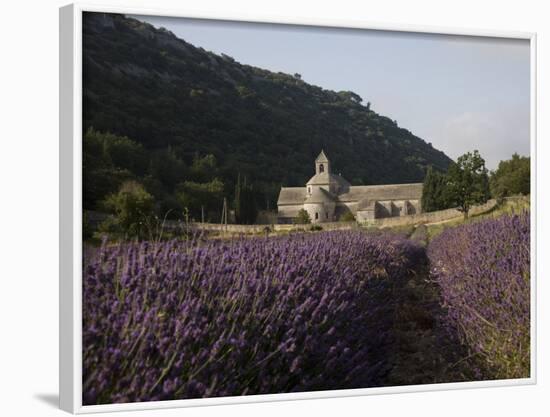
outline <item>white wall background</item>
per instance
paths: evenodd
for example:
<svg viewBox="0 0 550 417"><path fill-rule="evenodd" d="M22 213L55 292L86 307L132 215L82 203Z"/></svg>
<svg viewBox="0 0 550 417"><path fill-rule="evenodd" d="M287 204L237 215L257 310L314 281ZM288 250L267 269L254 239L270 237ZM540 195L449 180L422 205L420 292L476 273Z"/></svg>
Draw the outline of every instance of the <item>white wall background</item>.
<svg viewBox="0 0 550 417"><path fill-rule="evenodd" d="M66 2L57 0L4 1L0 26L0 107L0 266L0 416L46 416L64 414L56 408L58 383L58 65L58 8ZM285 0L269 1L235 0L153 1L112 1L111 3L137 6L148 6L257 15L367 20L373 22L445 26L483 29L533 31L538 33L538 103L539 213L550 213L548 193L543 190L550 179L549 169L550 107L547 93L550 81L550 27L544 1L418 0L357 1ZM173 416L213 416L222 414L232 416L254 416L309 415L324 416L365 414L374 415L440 416L489 415L505 416L542 415L550 410L549 330L550 326L550 287L548 280L549 220L539 215L538 334L538 386L512 387L429 393L419 393L334 399L139 412L138 415Z"/></svg>

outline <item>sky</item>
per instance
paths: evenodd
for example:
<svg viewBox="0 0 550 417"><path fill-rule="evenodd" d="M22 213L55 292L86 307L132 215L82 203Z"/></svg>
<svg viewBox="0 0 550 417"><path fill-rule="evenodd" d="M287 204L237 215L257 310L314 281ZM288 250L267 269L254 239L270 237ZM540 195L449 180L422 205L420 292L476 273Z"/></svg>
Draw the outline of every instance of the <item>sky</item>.
<svg viewBox="0 0 550 417"><path fill-rule="evenodd" d="M529 114L530 110L530 53L528 40L351 29L329 28L206 20L151 16L130 16L171 31L178 37L194 45L218 54L225 53L241 63L288 74L300 73L305 82L335 91L350 90L363 97L363 104L371 102L371 109L391 119L454 159L468 151L479 150L489 169L496 169L500 160L509 159L514 152L527 157L530 152Z"/></svg>

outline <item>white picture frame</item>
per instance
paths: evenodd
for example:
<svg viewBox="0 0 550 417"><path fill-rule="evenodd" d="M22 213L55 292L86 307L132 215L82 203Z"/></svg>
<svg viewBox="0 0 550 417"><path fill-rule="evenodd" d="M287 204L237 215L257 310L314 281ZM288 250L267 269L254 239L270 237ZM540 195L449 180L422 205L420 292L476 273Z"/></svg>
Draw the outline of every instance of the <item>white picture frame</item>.
<svg viewBox="0 0 550 417"><path fill-rule="evenodd" d="M470 30L455 28L407 25L325 19L307 19L288 16L238 15L211 13L199 14L182 10L105 6L76 3L61 8L59 13L60 25L60 147L59 151L60 163L60 280L59 284L60 308L59 372L60 406L65 411L78 414L113 411L121 411L276 401L429 391L535 384L537 380L536 369L536 242L537 238L536 156L536 34L525 32ZM82 12L99 12L209 19L267 23L289 24L409 32L524 39L530 41L531 97L530 104L531 196L531 378L514 380L483 381L375 388L230 397L82 406L82 292L82 109Z"/></svg>

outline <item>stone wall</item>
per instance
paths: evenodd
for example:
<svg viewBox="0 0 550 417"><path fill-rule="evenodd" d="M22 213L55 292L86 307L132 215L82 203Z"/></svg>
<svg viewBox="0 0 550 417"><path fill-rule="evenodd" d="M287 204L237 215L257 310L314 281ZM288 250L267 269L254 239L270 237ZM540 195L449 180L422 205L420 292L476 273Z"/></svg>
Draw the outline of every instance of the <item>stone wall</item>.
<svg viewBox="0 0 550 417"><path fill-rule="evenodd" d="M198 230L201 230L232 234L262 234L269 230L269 232L281 232L306 231L310 229L312 225L310 224L282 224L260 225L239 225L231 224L225 225L209 223L194 223L190 226ZM335 222L323 223L320 225L324 231L339 230L349 230L361 227L356 222L352 221L353 222Z"/></svg>
<svg viewBox="0 0 550 417"><path fill-rule="evenodd" d="M278 215L276 212L264 210L259 210L258 215L256 219L256 223L261 224L270 224L277 223Z"/></svg>
<svg viewBox="0 0 550 417"><path fill-rule="evenodd" d="M397 217L392 217L373 219L368 219L358 216L359 223L355 222L333 222L321 223L322 230L328 231L335 230L346 230L355 229L361 227L392 227L432 223L444 221L462 217L463 213L455 209L448 209L434 212L416 214ZM190 223L189 226L197 230L202 230L214 232L224 232L228 234L263 234L267 231L272 232L288 232L309 230L312 225L306 224L268 224L240 225L232 224L224 225L216 223ZM479 214L487 211L496 206L496 200L490 200L482 205L474 206L470 211L471 215ZM86 211L89 222L96 226L108 216L103 213ZM182 222L167 220L165 226L168 230L184 226ZM511 197L507 200L513 200L518 198ZM362 211L357 214L367 213Z"/></svg>
<svg viewBox="0 0 550 417"><path fill-rule="evenodd" d="M360 222L363 226L385 227L389 227L410 225L432 223L449 220L456 218L463 217L463 213L456 209L448 209L444 210L396 217L379 218ZM496 200L492 199L485 204L472 207L470 211L470 215L480 214L493 208L496 204Z"/></svg>
<svg viewBox="0 0 550 417"><path fill-rule="evenodd" d="M303 204L298 204L300 205L280 205L278 208L278 217L283 219L291 219L290 221L294 218L298 216L298 212L302 209L303 209Z"/></svg>
<svg viewBox="0 0 550 417"><path fill-rule="evenodd" d="M381 228L423 224L439 222L463 217L463 213L455 209L447 209L447 210L394 217L381 218L365 220L364 218L358 219L360 223L352 222L330 222L318 224L326 231L337 230L348 230L360 227L379 227ZM211 231L225 232L229 234L258 234L265 233L267 227L269 231L280 232L287 232L308 230L312 226L307 224L301 225L290 224L252 225L238 225L230 224L226 226L218 224L201 223L196 223L192 225L199 229ZM470 215L476 215L487 211L495 207L497 201L493 199L484 204L472 207L470 211Z"/></svg>

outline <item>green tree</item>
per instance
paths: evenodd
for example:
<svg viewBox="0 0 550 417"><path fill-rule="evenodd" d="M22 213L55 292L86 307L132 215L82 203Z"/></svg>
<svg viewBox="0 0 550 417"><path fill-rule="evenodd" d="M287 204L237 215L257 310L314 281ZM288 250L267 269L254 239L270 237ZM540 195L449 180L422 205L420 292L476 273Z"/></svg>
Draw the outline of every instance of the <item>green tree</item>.
<svg viewBox="0 0 550 417"><path fill-rule="evenodd" d="M91 162L89 158L97 158L101 159L100 165L114 167L127 170L137 175L143 175L146 171L148 163L146 152L142 145L125 136L120 136L107 132L100 132L89 127L84 136L84 144L83 155L84 159L88 158L87 162Z"/></svg>
<svg viewBox="0 0 550 417"><path fill-rule="evenodd" d="M428 212L442 210L448 207L447 201L445 193L447 180L446 175L432 169L432 166L429 166L424 179L421 202L423 212Z"/></svg>
<svg viewBox="0 0 550 417"><path fill-rule="evenodd" d="M168 147L154 152L151 159L149 169L149 173L152 177L157 179L166 187L170 190L173 190L177 183L184 178L186 171L185 165L177 156L172 148Z"/></svg>
<svg viewBox="0 0 550 417"><path fill-rule="evenodd" d="M198 153L196 153L193 159L190 171L191 177L192 180L198 182L207 182L212 180L216 175L217 161L214 155L210 154L200 157Z"/></svg>
<svg viewBox="0 0 550 417"><path fill-rule="evenodd" d="M115 231L122 233L127 238L141 238L146 235L149 222L154 213L154 199L145 189L141 184L135 181L126 181L122 185L117 193L109 195L105 201L105 207L114 214L114 221L111 225Z"/></svg>
<svg viewBox="0 0 550 417"><path fill-rule="evenodd" d="M241 99L250 99L256 97L256 93L252 90L245 86L240 85L236 87L237 92Z"/></svg>
<svg viewBox="0 0 550 417"><path fill-rule="evenodd" d="M362 102L362 98L357 94L351 91L341 91L337 93L339 96L348 101L355 103L360 103Z"/></svg>
<svg viewBox="0 0 550 417"><path fill-rule="evenodd" d="M300 209L297 216L294 220L294 224L311 224L311 219L308 213L305 209Z"/></svg>
<svg viewBox="0 0 550 417"><path fill-rule="evenodd" d="M224 184L216 178L209 182L202 183L191 181L186 181L180 184L176 188L176 197L181 207L188 210L192 219L201 219L203 209L208 221L219 218L217 217L221 211L223 203L224 191Z"/></svg>
<svg viewBox="0 0 550 417"><path fill-rule="evenodd" d="M521 194L527 196L530 192L530 157L522 157L515 153L510 160L501 161L496 171L492 172L490 178L490 184L491 194L494 198L501 199L508 196Z"/></svg>
<svg viewBox="0 0 550 417"><path fill-rule="evenodd" d="M456 207L463 213L466 219L472 205L485 203L490 198L488 172L485 166L485 162L476 149L463 155L458 158L456 163L452 164L449 169L447 175L447 185L445 189L445 196L450 205Z"/></svg>
<svg viewBox="0 0 550 417"><path fill-rule="evenodd" d="M126 137L117 136L110 133L101 133L90 127L83 136L83 204L85 209L96 210L106 196L117 191L123 182L135 178L133 170L139 171L145 163L142 159L144 156L144 152L140 145L136 144ZM129 158L123 157L127 151Z"/></svg>
<svg viewBox="0 0 550 417"><path fill-rule="evenodd" d="M242 216L242 189L240 179L240 172L238 175L237 182L235 188L234 204L235 214L235 219L237 224L239 224Z"/></svg>
<svg viewBox="0 0 550 417"><path fill-rule="evenodd" d="M258 211L253 188L251 185L247 185L246 176L243 182L241 182L240 175L239 173L235 190L235 198L234 202L235 210L235 219L238 224L253 224L256 220L258 213Z"/></svg>

